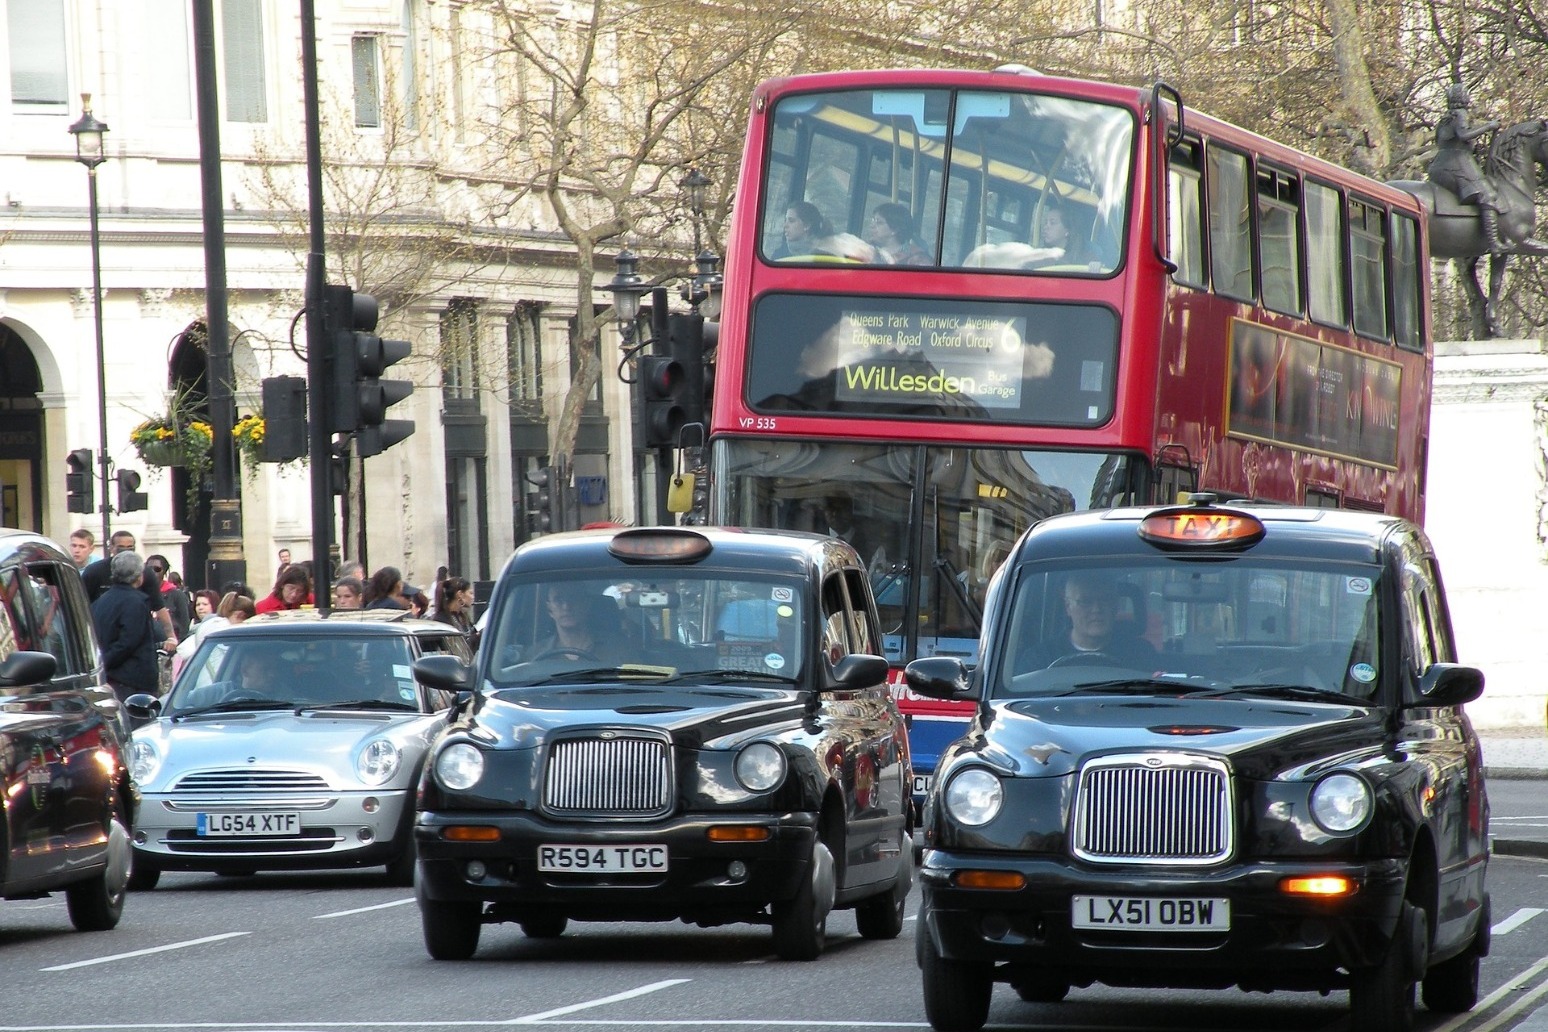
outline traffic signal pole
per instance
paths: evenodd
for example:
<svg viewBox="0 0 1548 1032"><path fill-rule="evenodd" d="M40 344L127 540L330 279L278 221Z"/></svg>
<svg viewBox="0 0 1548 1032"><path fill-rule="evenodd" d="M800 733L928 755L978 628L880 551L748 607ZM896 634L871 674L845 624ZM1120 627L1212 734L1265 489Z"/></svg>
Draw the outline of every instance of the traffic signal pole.
<svg viewBox="0 0 1548 1032"><path fill-rule="evenodd" d="M330 377L332 356L324 325L325 249L315 14L313 0L300 0L302 59L310 238L306 272L306 320L309 426L308 450L310 471L314 597L317 608L326 611L331 607L332 568L331 563L334 511L330 480L332 470Z"/></svg>

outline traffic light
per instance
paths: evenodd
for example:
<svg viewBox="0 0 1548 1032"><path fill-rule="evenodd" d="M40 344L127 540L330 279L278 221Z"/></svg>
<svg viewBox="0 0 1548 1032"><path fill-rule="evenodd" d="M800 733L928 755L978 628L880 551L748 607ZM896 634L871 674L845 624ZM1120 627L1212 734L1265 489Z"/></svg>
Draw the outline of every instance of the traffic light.
<svg viewBox="0 0 1548 1032"><path fill-rule="evenodd" d="M544 466L528 474L526 478L533 488L527 492L527 511L529 531L534 535L557 532L566 529L565 514L566 486L562 482L558 468L553 466Z"/></svg>
<svg viewBox="0 0 1548 1032"><path fill-rule="evenodd" d="M67 511L74 513L90 513L95 511L94 492L93 463L94 455L92 449L80 448L71 451L67 459Z"/></svg>
<svg viewBox="0 0 1548 1032"><path fill-rule="evenodd" d="M387 408L413 394L413 384L405 380L381 380L382 373L412 353L408 341L385 340L375 334L379 308L373 296L353 291L349 286L326 285L324 295L324 330L332 355L329 432L356 434L356 453L362 457L374 456L413 434L415 427L413 420L387 419Z"/></svg>
<svg viewBox="0 0 1548 1032"><path fill-rule="evenodd" d="M679 434L687 419L685 404L687 374L680 362L672 355L652 355L641 358L639 377L641 391L639 435L645 448L667 448L676 446Z"/></svg>
<svg viewBox="0 0 1548 1032"><path fill-rule="evenodd" d="M305 456L308 452L307 409L306 394L307 384L305 378L293 376L279 376L262 379L262 403L264 430L261 446L262 462L288 462Z"/></svg>
<svg viewBox="0 0 1548 1032"><path fill-rule="evenodd" d="M140 472L130 469L122 469L115 472L115 478L117 489L117 512L121 514L131 512L148 509L148 494L140 491L141 477Z"/></svg>
<svg viewBox="0 0 1548 1032"><path fill-rule="evenodd" d="M707 422L705 346L704 319L697 313L685 314L674 314L669 317L669 346L673 356L683 371L684 380L681 392L683 424ZM674 434L673 446L677 444Z"/></svg>
<svg viewBox="0 0 1548 1032"><path fill-rule="evenodd" d="M368 335L376 320L374 301L369 295L359 295L363 302L371 302L367 311L362 311L359 320L355 314L355 294L351 287L329 284L324 287L323 311L324 335L332 361L329 377L330 412L328 429L330 433L352 434L359 428L359 371L356 338L357 328Z"/></svg>

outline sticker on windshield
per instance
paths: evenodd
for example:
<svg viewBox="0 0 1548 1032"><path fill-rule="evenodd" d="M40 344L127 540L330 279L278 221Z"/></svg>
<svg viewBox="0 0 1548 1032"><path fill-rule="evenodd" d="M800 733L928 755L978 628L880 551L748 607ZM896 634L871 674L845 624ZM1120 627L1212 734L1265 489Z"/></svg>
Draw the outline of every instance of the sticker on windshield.
<svg viewBox="0 0 1548 1032"><path fill-rule="evenodd" d="M794 596L793 589L787 586L777 586L772 588L771 593L771 599L776 602L788 603L793 601Z"/></svg>
<svg viewBox="0 0 1548 1032"><path fill-rule="evenodd" d="M411 668L407 665L399 664L394 664L392 670L394 678L400 680L412 680L412 675Z"/></svg>
<svg viewBox="0 0 1548 1032"><path fill-rule="evenodd" d="M770 652L764 658L764 664L771 670L779 671L785 664L785 659L781 654Z"/></svg>
<svg viewBox="0 0 1548 1032"><path fill-rule="evenodd" d="M404 684L400 682L398 690L398 694L403 701L412 702L415 700L416 696L415 690L412 684Z"/></svg>
<svg viewBox="0 0 1548 1032"><path fill-rule="evenodd" d="M1375 680L1377 675L1374 667L1370 664L1361 662L1353 665L1350 669L1350 676L1355 680L1362 683L1369 683Z"/></svg>
<svg viewBox="0 0 1548 1032"><path fill-rule="evenodd" d="M1372 583L1370 579L1365 577L1349 577L1346 581L1346 591L1351 594L1358 595L1369 595L1372 591Z"/></svg>
<svg viewBox="0 0 1548 1032"><path fill-rule="evenodd" d="M794 609L788 605L781 605L776 608L776 615L782 618L791 618L794 614Z"/></svg>

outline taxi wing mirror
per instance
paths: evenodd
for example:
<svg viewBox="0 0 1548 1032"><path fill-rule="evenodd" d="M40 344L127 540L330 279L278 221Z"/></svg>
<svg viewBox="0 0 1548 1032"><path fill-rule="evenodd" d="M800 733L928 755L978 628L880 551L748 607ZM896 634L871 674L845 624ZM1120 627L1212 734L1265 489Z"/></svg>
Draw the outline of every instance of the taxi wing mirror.
<svg viewBox="0 0 1548 1032"><path fill-rule="evenodd" d="M437 654L422 657L414 662L412 668L415 678L422 684L431 688L457 693L472 692L472 668L457 657L449 654Z"/></svg>
<svg viewBox="0 0 1548 1032"><path fill-rule="evenodd" d="M936 656L913 660L905 668L904 675L909 689L917 694L945 701L953 701L973 698L976 694L971 678L971 671L958 657Z"/></svg>
<svg viewBox="0 0 1548 1032"><path fill-rule="evenodd" d="M842 658L833 668L832 680L838 687L859 689L885 684L889 667L886 659L880 656L864 654L851 654Z"/></svg>
<svg viewBox="0 0 1548 1032"><path fill-rule="evenodd" d="M0 664L0 687L11 687L44 683L52 679L57 668L57 658L51 653L32 651L15 651Z"/></svg>
<svg viewBox="0 0 1548 1032"><path fill-rule="evenodd" d="M1422 677L1418 689L1418 698L1412 705L1441 707L1461 705L1476 700L1483 692L1485 681L1482 671L1475 667L1449 663L1436 663L1427 668Z"/></svg>

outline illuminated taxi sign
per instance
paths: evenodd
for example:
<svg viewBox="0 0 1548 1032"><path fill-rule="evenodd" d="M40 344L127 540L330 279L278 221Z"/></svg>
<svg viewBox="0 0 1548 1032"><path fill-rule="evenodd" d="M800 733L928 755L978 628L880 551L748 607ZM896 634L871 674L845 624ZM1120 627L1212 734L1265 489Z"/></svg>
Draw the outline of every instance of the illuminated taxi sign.
<svg viewBox="0 0 1548 1032"><path fill-rule="evenodd" d="M1140 524L1139 533L1142 538L1154 544L1168 547L1208 549L1251 546L1265 535L1265 527L1256 517L1238 511L1201 507L1166 509L1148 516Z"/></svg>
<svg viewBox="0 0 1548 1032"><path fill-rule="evenodd" d="M694 531L677 528L643 528L618 532L609 544L609 553L626 562L694 562L704 558L712 551L712 545L708 538Z"/></svg>

